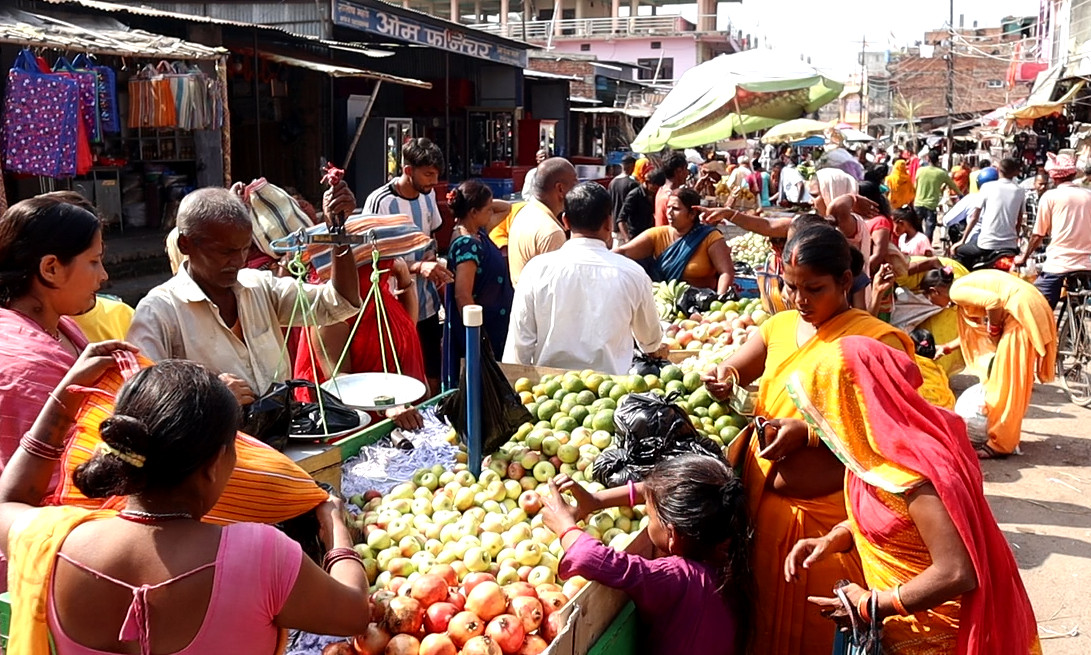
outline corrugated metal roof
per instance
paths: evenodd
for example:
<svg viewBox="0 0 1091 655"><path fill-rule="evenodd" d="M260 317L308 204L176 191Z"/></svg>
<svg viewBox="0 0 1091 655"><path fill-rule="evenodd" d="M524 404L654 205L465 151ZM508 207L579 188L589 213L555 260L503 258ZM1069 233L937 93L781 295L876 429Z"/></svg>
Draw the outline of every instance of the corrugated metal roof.
<svg viewBox="0 0 1091 655"><path fill-rule="evenodd" d="M531 69L524 69L524 77L536 79L565 80L563 81L579 82L583 81L583 77L572 75L567 75Z"/></svg>
<svg viewBox="0 0 1091 655"><path fill-rule="evenodd" d="M89 23L82 21L80 25L64 21L50 16L17 10L1 9L0 14L0 41L13 44L46 47L77 51L91 51L99 54L129 57L149 57L171 59L204 60L217 59L229 53L226 49L199 44L130 28L114 20L105 18Z"/></svg>

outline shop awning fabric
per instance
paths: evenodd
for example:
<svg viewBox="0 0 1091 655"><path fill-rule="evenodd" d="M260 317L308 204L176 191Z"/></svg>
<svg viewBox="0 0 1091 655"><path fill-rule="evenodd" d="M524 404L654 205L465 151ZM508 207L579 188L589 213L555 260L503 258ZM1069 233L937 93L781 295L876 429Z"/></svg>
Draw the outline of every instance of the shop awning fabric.
<svg viewBox="0 0 1091 655"><path fill-rule="evenodd" d="M322 73L335 78L363 78L383 81L401 85L427 89L433 88L431 83L358 68L324 63L259 50L258 57L286 65L304 68ZM245 54L253 54L252 50L240 49Z"/></svg>
<svg viewBox="0 0 1091 655"><path fill-rule="evenodd" d="M837 97L844 85L826 77L816 69L798 60L787 58L767 50L752 50L717 57L685 72L632 144L635 152L656 152L666 147L679 148L692 147L758 131L815 111Z"/></svg>
<svg viewBox="0 0 1091 655"><path fill-rule="evenodd" d="M0 42L35 47L53 48L64 51L93 53L126 57L141 57L161 59L216 60L227 54L227 50L217 47L211 47L174 38L133 29L109 18L86 18L78 25L48 16L12 9L0 9Z"/></svg>
<svg viewBox="0 0 1091 655"><path fill-rule="evenodd" d="M1048 95L1043 98L1040 94L1036 99L1036 93L1032 93L1025 105L1007 112L1007 120L1027 121L1050 115L1056 114L1062 111L1064 106L1073 101L1084 85L1083 81L1078 82L1060 98L1051 102ZM1052 91L1054 85L1049 85L1048 90Z"/></svg>

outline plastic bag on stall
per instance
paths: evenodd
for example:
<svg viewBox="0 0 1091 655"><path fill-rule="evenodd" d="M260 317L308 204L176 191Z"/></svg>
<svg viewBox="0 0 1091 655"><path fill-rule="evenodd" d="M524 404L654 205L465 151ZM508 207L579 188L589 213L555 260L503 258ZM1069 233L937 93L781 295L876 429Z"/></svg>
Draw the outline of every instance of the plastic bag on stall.
<svg viewBox="0 0 1091 655"><path fill-rule="evenodd" d="M979 383L968 387L957 399L954 410L956 414L962 417L966 423L968 437L975 446L987 443L988 439L988 429L987 408L985 402L985 388L983 384Z"/></svg>
<svg viewBox="0 0 1091 655"><path fill-rule="evenodd" d="M682 408L672 402L678 398L680 394L673 393L663 397L653 394L630 394L615 412L615 427L621 454L612 455L610 460L601 463L601 457L593 465L592 478L608 487L607 481L614 477L627 476L620 483L640 480L660 461L682 454L690 453L706 455L722 459L721 450L709 439L700 435ZM619 467L614 458L625 457L625 465Z"/></svg>
<svg viewBox="0 0 1091 655"><path fill-rule="evenodd" d="M688 287L678 299L676 303L677 310L689 316L695 313L701 313L709 310L712 302L719 299L718 295L714 290L694 287Z"/></svg>
<svg viewBox="0 0 1091 655"><path fill-rule="evenodd" d="M638 350L634 350L634 354L629 374L641 375L642 376L649 374L658 375L663 367L670 365L670 360L659 358L651 354L642 352Z"/></svg>
<svg viewBox="0 0 1091 655"><path fill-rule="evenodd" d="M487 454L498 450L522 424L534 420L529 411L522 403L520 398L506 378L495 358L487 336L482 332L482 342L480 350L482 383L481 388L481 407L482 453ZM466 413L466 372L464 367L457 390L441 401L437 408L437 415L448 422L458 433L464 444L468 442L468 425Z"/></svg>
<svg viewBox="0 0 1091 655"><path fill-rule="evenodd" d="M602 452L595 460L592 467L592 480L601 484L608 488L623 486L630 482L637 482L643 480L650 472L653 466L642 466L634 465L629 462L629 454L624 448L611 448Z"/></svg>

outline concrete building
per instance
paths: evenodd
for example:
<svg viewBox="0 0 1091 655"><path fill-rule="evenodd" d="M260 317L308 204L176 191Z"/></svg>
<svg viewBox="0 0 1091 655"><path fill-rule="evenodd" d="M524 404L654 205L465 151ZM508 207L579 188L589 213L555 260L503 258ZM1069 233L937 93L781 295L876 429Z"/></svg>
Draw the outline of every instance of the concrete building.
<svg viewBox="0 0 1091 655"><path fill-rule="evenodd" d="M668 84L677 79L687 70L716 56L754 47L756 40L736 29L729 22L717 25L717 7L720 0L698 0L696 23L675 14L663 15L658 12L660 6L690 3L671 0L643 3L639 0L613 0L609 2L590 0L565 0L537 5L527 0L522 14L513 14L510 0L488 0L487 4L475 0L472 26L481 30L538 45L551 52L592 56L603 61L616 61L638 65L638 80ZM451 13L459 0L451 0ZM432 6L441 11L439 2L433 2ZM458 7L465 13L464 4Z"/></svg>

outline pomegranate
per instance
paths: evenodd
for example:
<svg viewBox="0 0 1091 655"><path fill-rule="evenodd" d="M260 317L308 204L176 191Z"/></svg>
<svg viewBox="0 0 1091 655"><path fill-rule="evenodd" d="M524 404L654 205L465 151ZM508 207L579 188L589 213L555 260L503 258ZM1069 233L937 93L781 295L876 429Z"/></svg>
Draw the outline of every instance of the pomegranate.
<svg viewBox="0 0 1091 655"><path fill-rule="evenodd" d="M475 587L484 582L496 582L495 576L485 572L474 572L467 575L463 581L463 593L468 597Z"/></svg>
<svg viewBox="0 0 1091 655"><path fill-rule="evenodd" d="M457 655L457 650L454 644L446 634L429 634L422 639L420 646L419 655Z"/></svg>
<svg viewBox="0 0 1091 655"><path fill-rule="evenodd" d="M432 633L437 633L446 632L449 623L452 617L456 615L460 610L454 605L448 602L440 602L432 604L428 607L425 613L424 626L427 632Z"/></svg>
<svg viewBox="0 0 1091 655"><path fill-rule="evenodd" d="M516 655L539 655L548 647L548 643L540 636L531 634L527 636L522 646Z"/></svg>
<svg viewBox="0 0 1091 655"><path fill-rule="evenodd" d="M395 594L386 590L380 590L371 595L370 600L375 609L372 615L379 616L385 616L390 600L395 597Z"/></svg>
<svg viewBox="0 0 1091 655"><path fill-rule="evenodd" d="M503 655L503 651L493 640L486 636L478 636L470 640L462 649L460 655Z"/></svg>
<svg viewBox="0 0 1091 655"><path fill-rule="evenodd" d="M386 627L393 634L415 634L420 630L423 624L425 611L420 602L414 599L399 596L391 599L385 618Z"/></svg>
<svg viewBox="0 0 1091 655"><path fill-rule="evenodd" d="M434 604L446 599L448 595L448 586L446 580L442 577L438 575L427 574L422 576L415 580L410 591L410 597L419 601L424 607L428 607Z"/></svg>
<svg viewBox="0 0 1091 655"><path fill-rule="evenodd" d="M421 642L415 637L408 634L397 634L391 639L386 648L384 655L419 655Z"/></svg>
<svg viewBox="0 0 1091 655"><path fill-rule="evenodd" d="M485 621L490 621L505 611L507 602L498 583L485 581L477 585L468 593L466 604L467 610L473 612Z"/></svg>
<svg viewBox="0 0 1091 655"><path fill-rule="evenodd" d="M354 655L353 648L347 641L342 640L327 645L322 651L322 655Z"/></svg>
<svg viewBox="0 0 1091 655"><path fill-rule="evenodd" d="M448 587L456 586L458 582L456 572L452 566L447 564L440 564L432 567L427 574L432 575L438 575L444 579Z"/></svg>
<svg viewBox="0 0 1091 655"><path fill-rule="evenodd" d="M502 589L505 596L509 601L519 596L537 597L534 587L528 583L520 581L503 586Z"/></svg>
<svg viewBox="0 0 1091 655"><path fill-rule="evenodd" d="M545 617L540 628L539 632L544 639L548 642L552 642L564 627L566 622L563 614L556 612Z"/></svg>
<svg viewBox="0 0 1091 655"><path fill-rule="evenodd" d="M539 595L539 600L541 601L544 615L548 616L564 607L568 600L563 593L557 592L547 592Z"/></svg>
<svg viewBox="0 0 1091 655"><path fill-rule="evenodd" d="M466 600L464 595L455 588L453 587L449 589L449 593L446 601L456 606L460 612L465 609L465 604Z"/></svg>
<svg viewBox="0 0 1091 655"><path fill-rule="evenodd" d="M526 632L520 619L510 614L501 614L490 621L486 628L486 636L496 643L504 653L514 653L520 648L524 641Z"/></svg>
<svg viewBox="0 0 1091 655"><path fill-rule="evenodd" d="M485 625L477 615L471 612L466 611L458 613L450 619L447 629L447 633L457 647L462 648L470 639L484 634L485 629Z"/></svg>
<svg viewBox="0 0 1091 655"><path fill-rule="evenodd" d="M543 583L535 587L536 592L539 596L543 593L552 592L563 592L562 586L554 583Z"/></svg>
<svg viewBox="0 0 1091 655"><path fill-rule="evenodd" d="M363 634L353 638L352 646L358 655L383 655L386 647L392 636L382 627L376 623L371 623Z"/></svg>
<svg viewBox="0 0 1091 655"><path fill-rule="evenodd" d="M544 614L541 602L535 598L527 597L517 597L512 599L509 605L509 611L519 619L523 627L525 632L529 633L538 629L544 617Z"/></svg>

